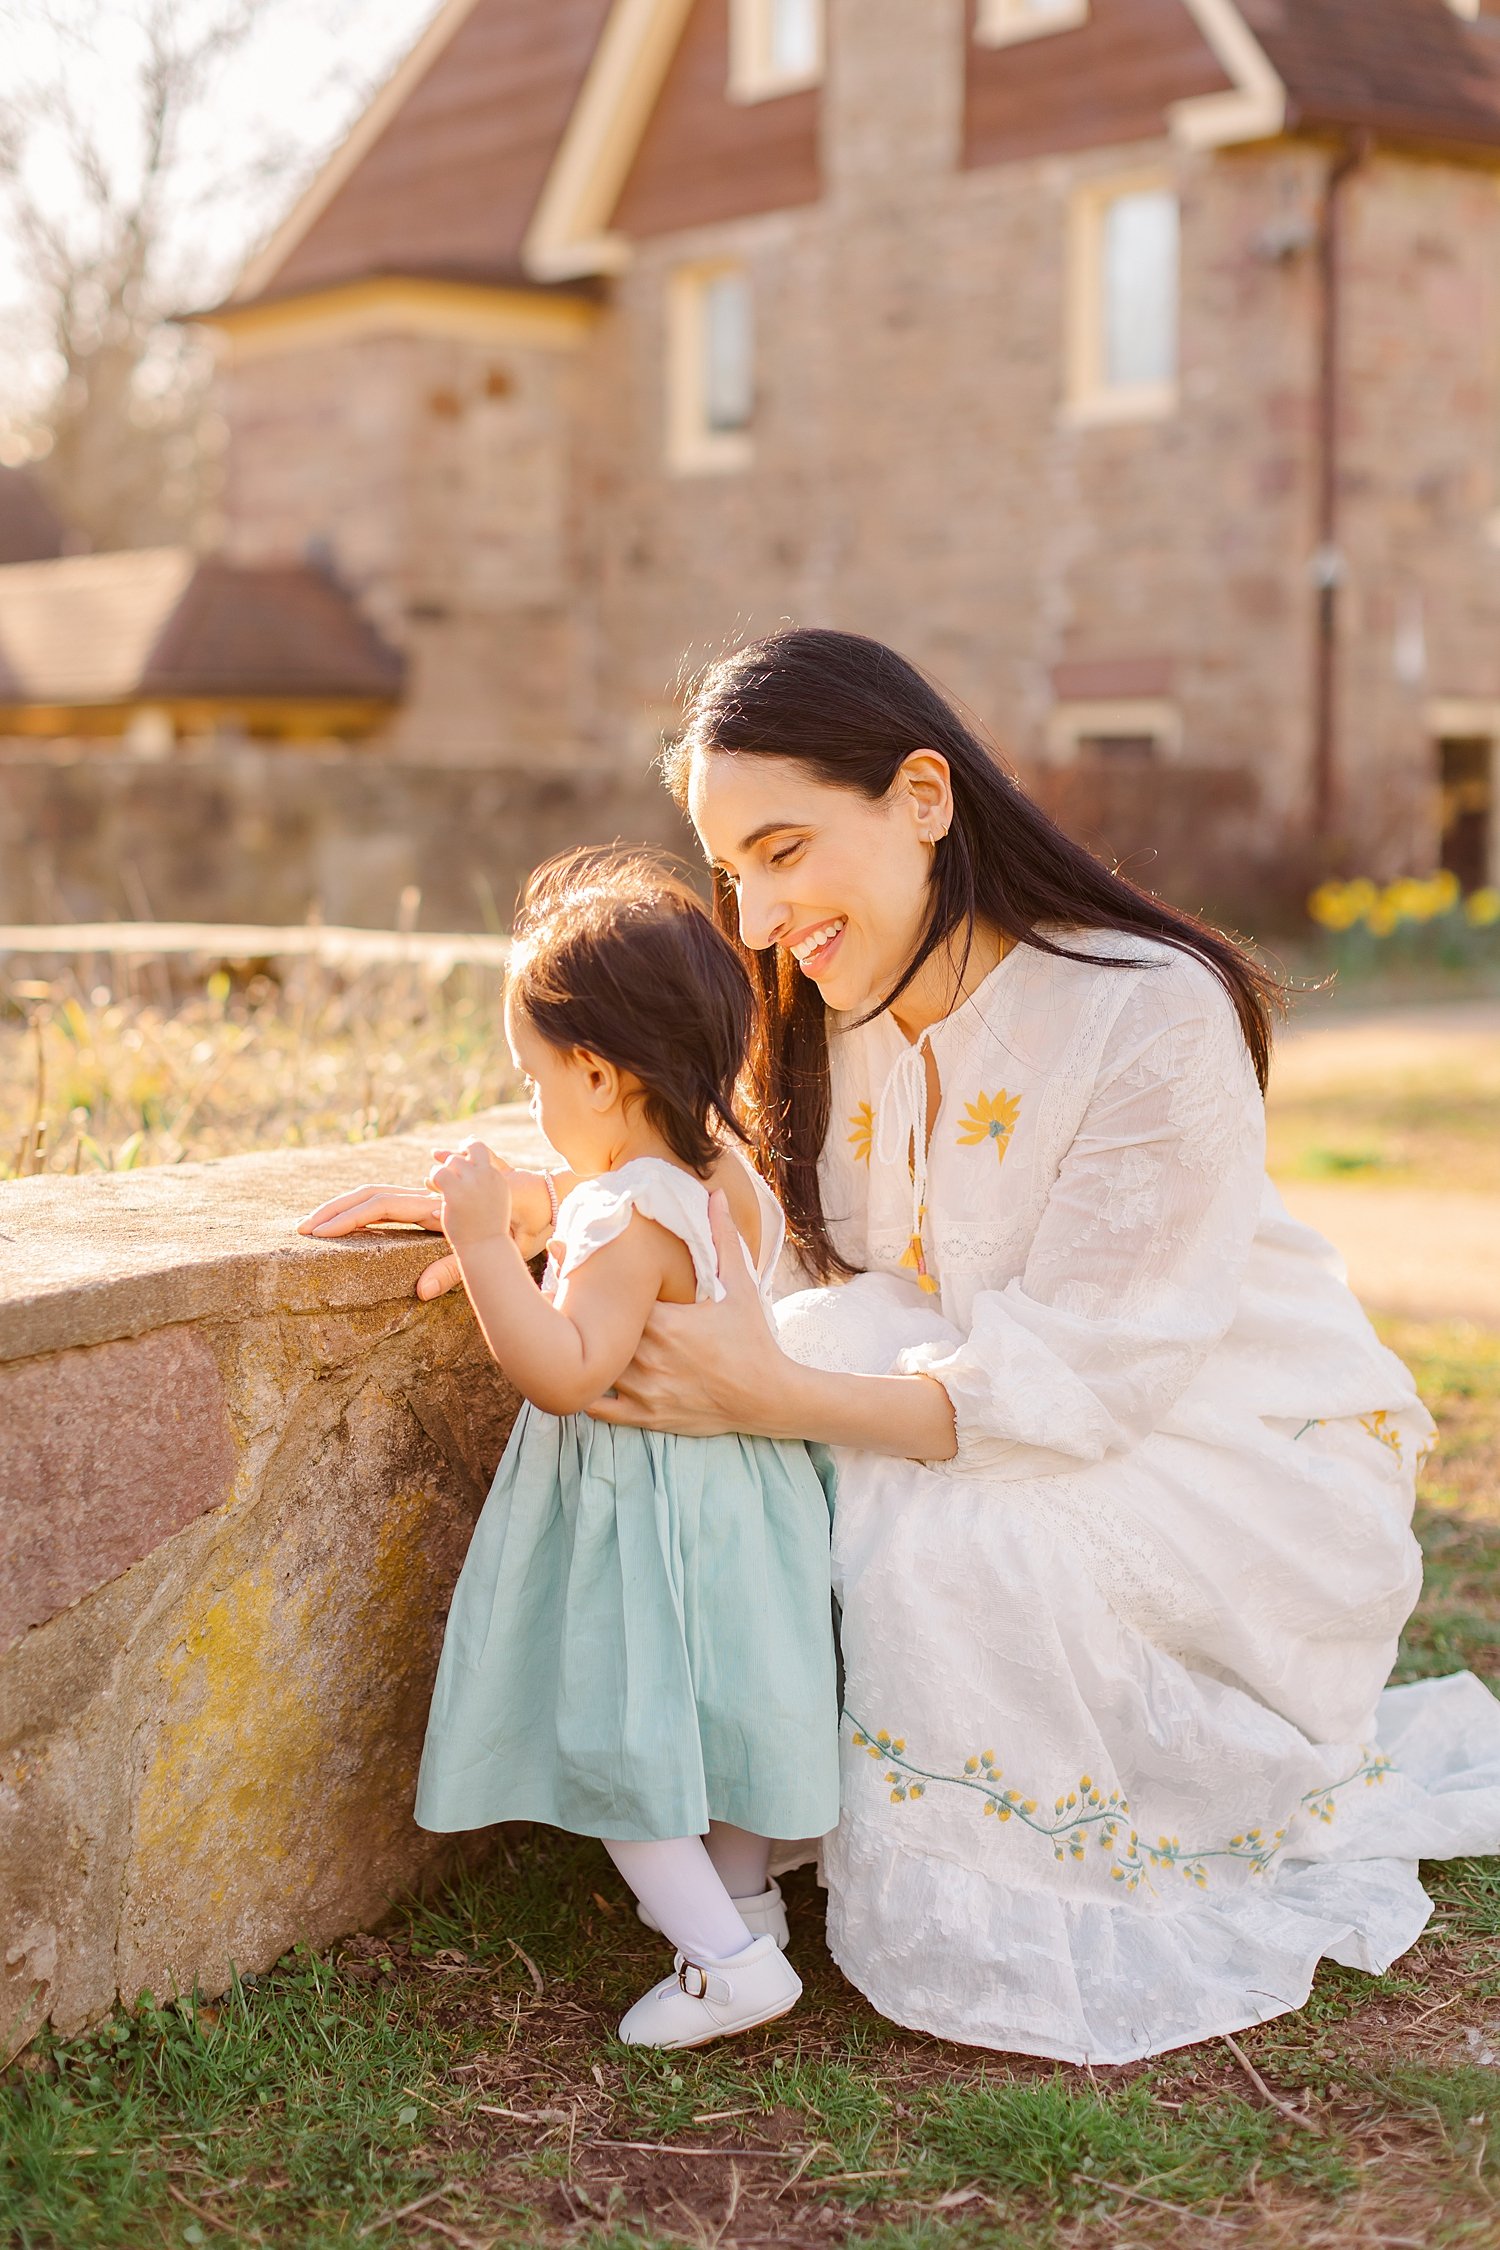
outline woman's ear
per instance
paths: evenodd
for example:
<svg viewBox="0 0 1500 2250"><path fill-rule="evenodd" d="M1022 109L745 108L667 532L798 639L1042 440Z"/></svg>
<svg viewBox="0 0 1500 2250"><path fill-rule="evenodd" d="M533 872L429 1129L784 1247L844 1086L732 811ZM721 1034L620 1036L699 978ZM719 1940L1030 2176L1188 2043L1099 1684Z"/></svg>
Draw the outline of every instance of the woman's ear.
<svg viewBox="0 0 1500 2250"><path fill-rule="evenodd" d="M910 805L919 840L933 846L947 834L953 820L953 798L950 772L947 760L937 751L922 749L908 755L898 770L897 786L903 788Z"/></svg>

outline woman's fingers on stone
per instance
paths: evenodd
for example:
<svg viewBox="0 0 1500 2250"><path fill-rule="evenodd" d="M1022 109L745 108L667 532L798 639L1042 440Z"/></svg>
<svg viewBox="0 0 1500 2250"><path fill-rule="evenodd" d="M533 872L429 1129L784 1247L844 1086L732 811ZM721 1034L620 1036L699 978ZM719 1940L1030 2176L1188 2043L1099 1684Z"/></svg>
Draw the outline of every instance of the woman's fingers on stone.
<svg viewBox="0 0 1500 2250"><path fill-rule="evenodd" d="M457 1257L451 1254L425 1268L417 1283L417 1295L424 1300L433 1299L461 1283L462 1275Z"/></svg>
<svg viewBox="0 0 1500 2250"><path fill-rule="evenodd" d="M299 1221L299 1231L307 1232L326 1224L353 1206L362 1202L374 1192L369 1186L360 1186L323 1202Z"/></svg>
<svg viewBox="0 0 1500 2250"><path fill-rule="evenodd" d="M344 1233L382 1218L401 1215L386 1208L389 1203L411 1199L412 1190L367 1185L352 1190L321 1205L299 1222L299 1231Z"/></svg>

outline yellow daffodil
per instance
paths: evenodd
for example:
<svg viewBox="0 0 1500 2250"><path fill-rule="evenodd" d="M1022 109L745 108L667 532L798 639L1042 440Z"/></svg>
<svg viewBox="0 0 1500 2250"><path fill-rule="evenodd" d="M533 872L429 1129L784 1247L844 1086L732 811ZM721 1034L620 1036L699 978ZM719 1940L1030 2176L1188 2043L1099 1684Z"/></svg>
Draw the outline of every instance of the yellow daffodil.
<svg viewBox="0 0 1500 2250"><path fill-rule="evenodd" d="M1478 928L1491 927L1500 922L1500 888L1486 886L1471 892L1465 903L1465 916L1471 927Z"/></svg>

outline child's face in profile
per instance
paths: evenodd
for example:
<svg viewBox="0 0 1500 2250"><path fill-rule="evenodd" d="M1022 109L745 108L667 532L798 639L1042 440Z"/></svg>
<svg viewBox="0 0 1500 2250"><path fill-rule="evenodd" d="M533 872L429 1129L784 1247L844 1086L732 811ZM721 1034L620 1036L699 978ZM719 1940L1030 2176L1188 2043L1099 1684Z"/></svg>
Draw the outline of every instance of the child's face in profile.
<svg viewBox="0 0 1500 2250"><path fill-rule="evenodd" d="M562 1050L543 1040L520 1007L508 996L505 1007L506 1036L514 1064L523 1077L529 1109L548 1142L579 1176L591 1176L609 1168L619 1125L616 1102L602 1095L594 1060L579 1049Z"/></svg>

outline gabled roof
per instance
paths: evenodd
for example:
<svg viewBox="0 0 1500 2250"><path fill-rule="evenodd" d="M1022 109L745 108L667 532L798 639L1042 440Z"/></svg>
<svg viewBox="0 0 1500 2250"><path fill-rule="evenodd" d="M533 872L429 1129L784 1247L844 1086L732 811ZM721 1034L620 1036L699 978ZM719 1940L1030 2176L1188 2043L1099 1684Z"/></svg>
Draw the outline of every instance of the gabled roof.
<svg viewBox="0 0 1500 2250"><path fill-rule="evenodd" d="M609 12L609 0L445 0L425 33L262 251L247 266L230 302L291 295L379 273L516 285L524 280L520 246Z"/></svg>
<svg viewBox="0 0 1500 2250"><path fill-rule="evenodd" d="M445 0L415 48L244 275L231 304L294 296L375 275L429 276L515 287L601 271L621 262L625 249L607 229L693 0ZM1173 126L1186 140L1209 145L1296 129L1352 127L1435 148L1500 149L1500 20L1463 20L1445 0L1182 0L1221 62L1232 89L1179 104Z"/></svg>
<svg viewBox="0 0 1500 2250"><path fill-rule="evenodd" d="M402 666L336 584L309 565L250 567L199 557L187 549L173 548L74 557L0 568L0 704L72 708L197 700L395 701L401 688Z"/></svg>
<svg viewBox="0 0 1500 2250"><path fill-rule="evenodd" d="M65 527L31 474L24 469L0 467L0 565L57 557L64 551Z"/></svg>
<svg viewBox="0 0 1500 2250"><path fill-rule="evenodd" d="M1442 146L1500 147L1500 22L1492 17L1466 21L1444 0L1236 0L1237 6L1287 87L1290 128L1359 127L1403 142Z"/></svg>

